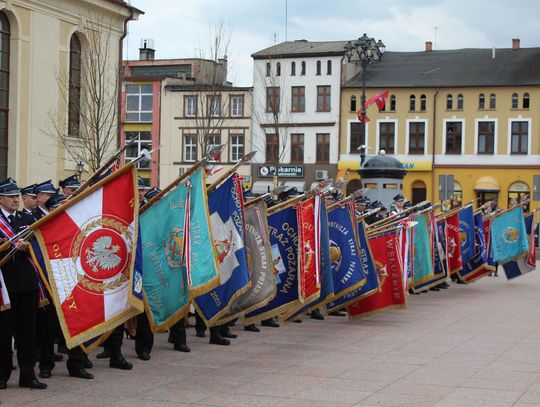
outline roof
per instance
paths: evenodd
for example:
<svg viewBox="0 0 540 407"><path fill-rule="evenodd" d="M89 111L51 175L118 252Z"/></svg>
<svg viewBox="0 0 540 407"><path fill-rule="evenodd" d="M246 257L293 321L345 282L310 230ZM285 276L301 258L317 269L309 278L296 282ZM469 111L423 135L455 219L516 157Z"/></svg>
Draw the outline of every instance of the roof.
<svg viewBox="0 0 540 407"><path fill-rule="evenodd" d="M164 88L169 91L186 91L191 92L195 91L200 92L210 91L221 92L233 92L250 91L254 88L250 87L244 87L217 85L201 84L187 85L184 84L180 85L166 85Z"/></svg>
<svg viewBox="0 0 540 407"><path fill-rule="evenodd" d="M135 7L123 0L108 0L109 2L126 7L126 8L131 9L141 14L143 14L145 13L141 10Z"/></svg>
<svg viewBox="0 0 540 407"><path fill-rule="evenodd" d="M440 50L428 52L386 52L380 62L369 66L366 73L366 86L371 87L448 87L477 86L505 86L536 85L540 84L540 48L521 48L516 50L508 49L474 49ZM344 85L344 87L361 87L361 72Z"/></svg>
<svg viewBox="0 0 540 407"><path fill-rule="evenodd" d="M304 40L297 40L280 43L257 52L251 55L254 59L279 58L295 57L300 56L305 57L328 56L334 55L338 56L344 54L344 46L349 41L338 41L312 42Z"/></svg>

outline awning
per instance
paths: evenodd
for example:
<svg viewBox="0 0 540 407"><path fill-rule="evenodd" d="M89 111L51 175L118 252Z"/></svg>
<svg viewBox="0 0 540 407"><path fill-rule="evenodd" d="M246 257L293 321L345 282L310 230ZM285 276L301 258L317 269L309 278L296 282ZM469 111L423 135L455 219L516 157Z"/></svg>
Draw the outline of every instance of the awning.
<svg viewBox="0 0 540 407"><path fill-rule="evenodd" d="M304 192L305 190L305 188L306 182L300 181L287 181L283 184L287 187L296 187L299 192Z"/></svg>
<svg viewBox="0 0 540 407"><path fill-rule="evenodd" d="M254 182L251 190L253 194L255 194L259 195L264 194L268 192L270 192L274 189L272 181L257 181L255 182Z"/></svg>
<svg viewBox="0 0 540 407"><path fill-rule="evenodd" d="M476 182L474 186L474 190L476 191L489 192L496 192L500 191L500 187L499 183L496 178L489 176L484 176L479 178Z"/></svg>

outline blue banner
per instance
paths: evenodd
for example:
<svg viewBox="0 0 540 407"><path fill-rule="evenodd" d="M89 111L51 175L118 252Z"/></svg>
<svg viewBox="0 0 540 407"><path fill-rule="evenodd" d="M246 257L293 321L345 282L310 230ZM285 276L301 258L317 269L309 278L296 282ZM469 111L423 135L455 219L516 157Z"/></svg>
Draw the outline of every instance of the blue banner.
<svg viewBox="0 0 540 407"><path fill-rule="evenodd" d="M491 227L491 236L493 248L493 253L494 261L500 264L504 264L509 261L526 253L529 248L525 224L523 216L523 212L521 207L516 207L496 217L493 221Z"/></svg>
<svg viewBox="0 0 540 407"><path fill-rule="evenodd" d="M470 205L463 208L459 211L460 237L460 243L462 259L462 264L464 265L473 257L475 253L474 248L475 244L474 235L474 226L473 209Z"/></svg>
<svg viewBox="0 0 540 407"><path fill-rule="evenodd" d="M416 217L415 220L417 223L414 227L414 259L413 290L414 290L421 285L432 280L434 276L433 261L428 214L423 214Z"/></svg>
<svg viewBox="0 0 540 407"><path fill-rule="evenodd" d="M528 259L528 255L526 254L516 260L510 261L503 265L504 270L506 276L508 280L518 277L531 271L535 270L536 263L535 259L531 261L533 259ZM525 216L524 220L526 232L529 239L529 244L533 243L534 225L534 215L531 213ZM534 251L531 255L532 256L536 255Z"/></svg>
<svg viewBox="0 0 540 407"><path fill-rule="evenodd" d="M474 253L467 263L463 262L463 268L458 273L459 278L464 281L468 281L468 277L472 276L482 269L487 265L487 251L484 232L483 219L482 212L479 211L474 214L473 219L474 224L473 228L474 234Z"/></svg>
<svg viewBox="0 0 540 407"><path fill-rule="evenodd" d="M416 291L424 290L440 284L448 278L448 274L446 261L445 240L445 230L446 224L444 220L437 222L436 233L436 241L434 242L433 255L433 266L434 274L433 278L415 287Z"/></svg>

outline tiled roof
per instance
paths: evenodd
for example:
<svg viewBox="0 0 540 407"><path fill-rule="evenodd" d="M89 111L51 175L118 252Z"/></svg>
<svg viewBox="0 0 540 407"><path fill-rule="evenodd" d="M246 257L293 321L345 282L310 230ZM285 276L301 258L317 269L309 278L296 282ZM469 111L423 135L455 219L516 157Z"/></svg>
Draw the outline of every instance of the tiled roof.
<svg viewBox="0 0 540 407"><path fill-rule="evenodd" d="M298 40L296 41L290 41L281 43L257 52L251 55L255 59L278 58L302 56L304 57L317 56L344 55L344 47L347 41L312 42L304 40Z"/></svg>

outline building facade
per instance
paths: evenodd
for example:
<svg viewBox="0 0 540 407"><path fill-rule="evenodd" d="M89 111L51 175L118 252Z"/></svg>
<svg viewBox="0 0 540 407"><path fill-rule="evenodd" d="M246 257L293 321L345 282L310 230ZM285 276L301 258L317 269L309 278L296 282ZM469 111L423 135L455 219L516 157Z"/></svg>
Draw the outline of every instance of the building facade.
<svg viewBox="0 0 540 407"><path fill-rule="evenodd" d="M252 149L258 152L252 167L253 193L264 193L272 190L275 185L274 177L277 171L279 184L297 187L300 191L309 190L313 182L336 177L339 146L339 123L341 64L344 53L345 42L310 42L303 40L281 43L253 54L254 64L253 87L253 127Z"/></svg>
<svg viewBox="0 0 540 407"><path fill-rule="evenodd" d="M439 175L455 175L454 196L464 203L474 200L478 203L494 199L500 207L506 207L511 199L533 194L533 176L540 173L540 140L538 131L540 107L540 74L536 68L540 62L540 48L519 48L519 40L514 40L513 49L472 49L441 51L432 51L429 43L424 52L386 52L380 63L370 66L366 72L367 98L388 89L390 93L384 110L379 112L374 105L367 110L366 138L363 136L357 115L362 91L359 74L346 82L342 89L340 172L350 167L349 189L356 189L363 186L356 171L359 167L361 158L357 147L364 144L368 147L368 154L375 154L382 150L400 160L408 171L403 184L404 195L414 202L439 200L438 183Z"/></svg>

